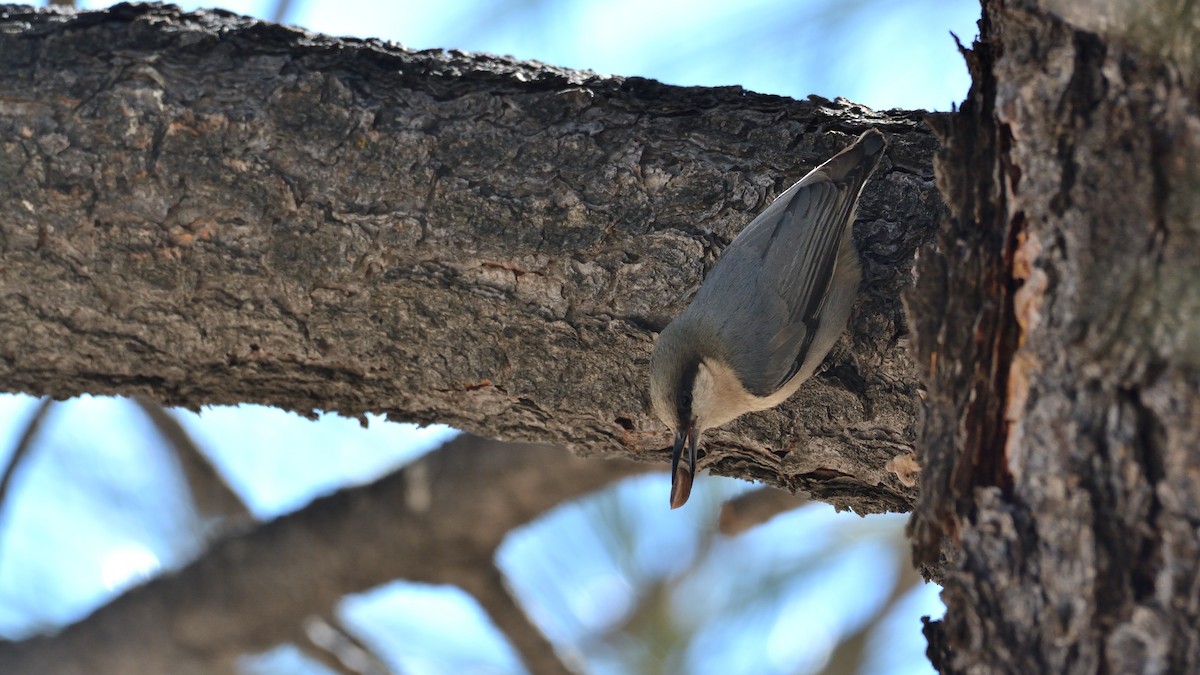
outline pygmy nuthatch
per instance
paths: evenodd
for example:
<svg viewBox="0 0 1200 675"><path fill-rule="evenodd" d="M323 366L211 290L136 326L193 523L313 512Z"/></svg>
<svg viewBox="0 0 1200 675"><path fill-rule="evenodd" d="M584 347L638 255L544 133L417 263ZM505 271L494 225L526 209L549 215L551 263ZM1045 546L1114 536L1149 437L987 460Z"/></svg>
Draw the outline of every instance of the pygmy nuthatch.
<svg viewBox="0 0 1200 675"><path fill-rule="evenodd" d="M845 328L861 277L860 263L852 241L852 224L859 194L882 157L887 142L879 131L870 129L849 146L802 178L768 206L728 246L705 279L691 304L659 334L651 359L651 400L655 413L673 432L671 508L682 506L689 497L695 470L698 439L705 430L722 425L745 413L768 409L785 401L811 376ZM688 462L679 462L686 446Z"/></svg>

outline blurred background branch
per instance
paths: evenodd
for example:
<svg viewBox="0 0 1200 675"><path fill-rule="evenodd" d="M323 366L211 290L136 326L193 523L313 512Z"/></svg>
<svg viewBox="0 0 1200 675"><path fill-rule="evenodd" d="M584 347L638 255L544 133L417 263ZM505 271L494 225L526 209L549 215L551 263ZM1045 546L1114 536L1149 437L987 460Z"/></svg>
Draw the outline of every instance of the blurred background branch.
<svg viewBox="0 0 1200 675"><path fill-rule="evenodd" d="M173 453L185 478L191 501L198 514L205 522L205 528L211 537L220 532L247 526L253 519L251 512L239 495L231 489L224 479L176 418L160 405L142 398L134 397L133 401L148 417L163 440L163 447Z"/></svg>
<svg viewBox="0 0 1200 675"><path fill-rule="evenodd" d="M397 578L435 582L458 582L490 556L507 532L568 499L593 491L616 479L645 471L647 467L628 463L578 459L561 450L533 446L503 445L469 436L462 436L414 463L430 481L431 502L422 510L409 509L406 498L410 466L364 487L344 490L245 534L216 542L198 559L173 575L158 578L129 592L58 635L9 644L0 649L0 672L89 672L93 673L168 672L233 663L240 654L263 650L287 639L306 617L325 612L345 594L359 592ZM498 612L502 627L513 627L511 611Z"/></svg>
<svg viewBox="0 0 1200 675"><path fill-rule="evenodd" d="M9 510L10 492L14 476L33 446L39 432L55 403L51 397L42 397L25 422L20 432L19 437L9 457L0 480L0 516Z"/></svg>
<svg viewBox="0 0 1200 675"><path fill-rule="evenodd" d="M576 669L568 668L547 638L519 605L506 585L500 572L492 563L492 554L464 570L457 584L474 597L497 627L511 643L530 672L551 675L566 675L580 670L583 664L576 664Z"/></svg>
<svg viewBox="0 0 1200 675"><path fill-rule="evenodd" d="M315 649L309 651L317 660L336 672L348 675L403 675L403 673L390 668L363 643L344 627L336 617L327 616L312 616L304 621L303 626L305 635Z"/></svg>
<svg viewBox="0 0 1200 675"><path fill-rule="evenodd" d="M727 501L722 505L717 528L722 534L730 536L739 534L761 524L782 513L800 508L810 502L803 497L780 490L767 487L746 492Z"/></svg>

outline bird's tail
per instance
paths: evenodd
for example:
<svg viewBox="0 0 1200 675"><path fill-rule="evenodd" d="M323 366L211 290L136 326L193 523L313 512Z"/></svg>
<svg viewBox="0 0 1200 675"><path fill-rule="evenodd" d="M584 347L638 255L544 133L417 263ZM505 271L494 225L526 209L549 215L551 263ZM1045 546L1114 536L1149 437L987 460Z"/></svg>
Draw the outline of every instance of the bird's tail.
<svg viewBox="0 0 1200 675"><path fill-rule="evenodd" d="M840 186L850 183L860 187L872 173L880 161L887 146L887 142L882 133L875 129L868 129L856 141L828 160L817 169L832 182Z"/></svg>

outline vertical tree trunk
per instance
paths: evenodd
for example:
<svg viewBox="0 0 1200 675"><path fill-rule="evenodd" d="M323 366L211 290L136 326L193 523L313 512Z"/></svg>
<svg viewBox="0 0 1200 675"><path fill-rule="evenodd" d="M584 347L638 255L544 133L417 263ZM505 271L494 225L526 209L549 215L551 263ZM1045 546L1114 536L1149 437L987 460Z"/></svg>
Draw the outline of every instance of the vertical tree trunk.
<svg viewBox="0 0 1200 675"><path fill-rule="evenodd" d="M980 41L966 54L975 82L962 111L943 125L938 183L953 213L931 254L922 254L917 285L908 298L918 365L925 370L931 408L924 430L924 472L921 499L912 524L916 557L926 565L942 564L946 617L926 627L933 664L942 672L1200 672L1200 379L1200 143L1196 67L1200 2L1134 4L1003 2L985 1Z"/></svg>

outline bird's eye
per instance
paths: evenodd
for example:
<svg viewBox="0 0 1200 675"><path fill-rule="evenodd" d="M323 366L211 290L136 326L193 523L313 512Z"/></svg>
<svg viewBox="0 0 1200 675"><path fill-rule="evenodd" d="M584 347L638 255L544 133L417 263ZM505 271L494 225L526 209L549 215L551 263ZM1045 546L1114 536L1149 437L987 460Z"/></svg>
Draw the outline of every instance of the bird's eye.
<svg viewBox="0 0 1200 675"><path fill-rule="evenodd" d="M692 405L693 399L691 391L686 391L681 394L681 398L680 403L684 409L690 409Z"/></svg>

